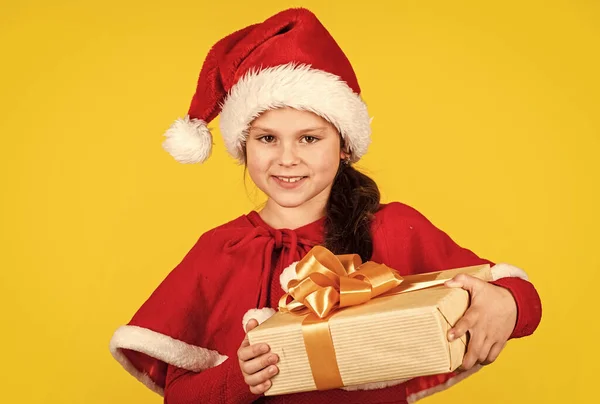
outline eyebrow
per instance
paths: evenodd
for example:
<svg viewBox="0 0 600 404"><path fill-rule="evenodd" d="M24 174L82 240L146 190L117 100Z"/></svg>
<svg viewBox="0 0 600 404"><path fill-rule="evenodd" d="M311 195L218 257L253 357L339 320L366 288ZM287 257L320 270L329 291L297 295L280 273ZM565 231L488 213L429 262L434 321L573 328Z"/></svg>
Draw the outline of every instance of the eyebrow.
<svg viewBox="0 0 600 404"><path fill-rule="evenodd" d="M313 127L309 128L305 128L298 131L296 132L298 133L313 132L318 131L322 131L326 129L326 127ZM251 126L248 131L258 130L271 133L277 133L277 131L269 128L260 127L256 126Z"/></svg>

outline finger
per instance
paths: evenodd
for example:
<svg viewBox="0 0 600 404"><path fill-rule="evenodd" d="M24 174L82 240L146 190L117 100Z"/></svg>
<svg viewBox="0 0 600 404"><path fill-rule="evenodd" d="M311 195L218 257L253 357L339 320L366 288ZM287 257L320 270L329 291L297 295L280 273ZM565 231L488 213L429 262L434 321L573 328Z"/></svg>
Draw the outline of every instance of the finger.
<svg viewBox="0 0 600 404"><path fill-rule="evenodd" d="M462 369L468 370L474 366L478 359L480 350L483 348L483 344L485 340L485 336L482 332L478 332L472 334L471 339L467 347L467 352L463 360Z"/></svg>
<svg viewBox="0 0 600 404"><path fill-rule="evenodd" d="M445 282L445 286L453 288L462 288L466 290L471 293L475 292L479 288L484 284L484 281L469 275L465 274L459 274L451 279Z"/></svg>
<svg viewBox="0 0 600 404"><path fill-rule="evenodd" d="M493 363L497 358L505 346L505 343L497 342L492 346L486 359L482 364L487 365Z"/></svg>
<svg viewBox="0 0 600 404"><path fill-rule="evenodd" d="M277 355L272 353L268 354L264 354L260 356L248 361L242 362L241 367L242 371L247 374L253 374L260 371L270 365L275 365L279 359Z"/></svg>
<svg viewBox="0 0 600 404"><path fill-rule="evenodd" d="M279 369L276 365L270 365L270 366L260 371L250 375L244 375L244 379L246 383L250 386L257 386L269 380L278 373Z"/></svg>
<svg viewBox="0 0 600 404"><path fill-rule="evenodd" d="M493 339L487 338L486 338L479 353L477 363L483 364L486 360L495 341Z"/></svg>
<svg viewBox="0 0 600 404"><path fill-rule="evenodd" d="M448 335L448 340L451 341L462 337L467 331L472 329L475 325L479 317L479 312L477 309L470 307L465 313L461 319L456 323L454 327L449 330Z"/></svg>
<svg viewBox="0 0 600 404"><path fill-rule="evenodd" d="M238 351L238 359L243 362L253 359L265 353L269 352L270 348L267 344L262 343L258 344L254 344L249 346L241 346Z"/></svg>
<svg viewBox="0 0 600 404"><path fill-rule="evenodd" d="M272 384L270 380L267 380L267 381L257 386L250 386L250 390L253 394L260 395L264 393L270 388Z"/></svg>

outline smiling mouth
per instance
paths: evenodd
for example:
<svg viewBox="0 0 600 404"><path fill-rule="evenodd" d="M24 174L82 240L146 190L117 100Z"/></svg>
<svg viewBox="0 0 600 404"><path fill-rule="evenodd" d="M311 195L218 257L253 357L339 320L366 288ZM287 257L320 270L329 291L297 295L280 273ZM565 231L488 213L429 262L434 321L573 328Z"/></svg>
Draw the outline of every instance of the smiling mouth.
<svg viewBox="0 0 600 404"><path fill-rule="evenodd" d="M292 177L286 176L273 176L283 182L292 183L298 182L299 181L305 178L308 178L305 176L296 176Z"/></svg>

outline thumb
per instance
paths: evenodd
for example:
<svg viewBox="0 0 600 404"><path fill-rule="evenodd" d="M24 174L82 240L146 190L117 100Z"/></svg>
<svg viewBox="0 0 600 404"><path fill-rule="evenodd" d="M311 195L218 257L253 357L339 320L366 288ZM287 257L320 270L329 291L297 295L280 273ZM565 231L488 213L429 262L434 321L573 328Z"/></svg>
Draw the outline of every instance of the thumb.
<svg viewBox="0 0 600 404"><path fill-rule="evenodd" d="M250 319L246 324L246 333L243 341L242 342L241 347L247 347L250 345L249 341L248 332L255 328L258 324L258 322L254 319Z"/></svg>
<svg viewBox="0 0 600 404"><path fill-rule="evenodd" d="M247 322L246 327L246 332L248 332L257 327L258 325L258 321L255 319L251 319Z"/></svg>
<svg viewBox="0 0 600 404"><path fill-rule="evenodd" d="M479 279L469 275L464 274L460 274L449 280L445 282L446 287L457 288L461 288L468 291L471 294L477 291L479 287L483 284L483 281Z"/></svg>

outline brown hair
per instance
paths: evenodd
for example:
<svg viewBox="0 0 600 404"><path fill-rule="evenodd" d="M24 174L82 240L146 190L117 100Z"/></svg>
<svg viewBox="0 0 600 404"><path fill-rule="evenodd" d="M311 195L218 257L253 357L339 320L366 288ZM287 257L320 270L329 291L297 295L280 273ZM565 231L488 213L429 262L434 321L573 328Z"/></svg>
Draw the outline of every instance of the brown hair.
<svg viewBox="0 0 600 404"><path fill-rule="evenodd" d="M373 218L380 206L380 193L377 185L374 180L342 161L337 172L326 207L325 232L324 246L336 254L344 254L355 253L360 255L363 261L370 260L373 252L373 241L370 229Z"/></svg>

